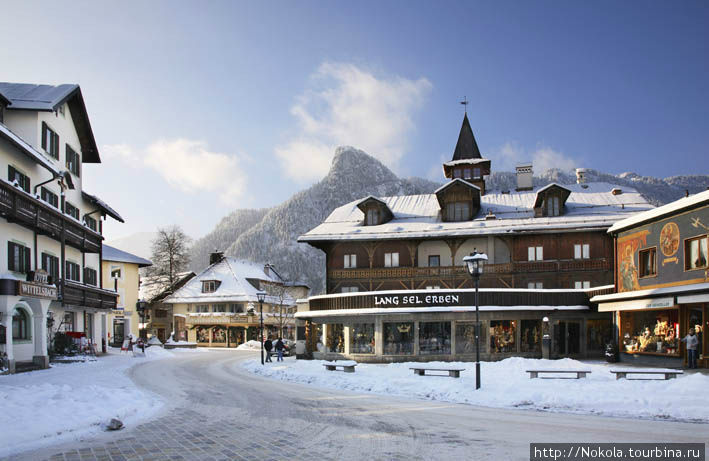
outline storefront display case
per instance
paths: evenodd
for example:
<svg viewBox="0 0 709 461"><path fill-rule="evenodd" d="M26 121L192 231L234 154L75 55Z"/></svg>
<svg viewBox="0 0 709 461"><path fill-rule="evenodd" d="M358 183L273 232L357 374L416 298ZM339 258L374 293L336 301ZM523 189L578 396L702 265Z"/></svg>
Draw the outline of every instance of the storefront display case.
<svg viewBox="0 0 709 461"><path fill-rule="evenodd" d="M497 353L516 352L516 341L517 321L511 320L491 320L489 329L490 337L490 352Z"/></svg>
<svg viewBox="0 0 709 461"><path fill-rule="evenodd" d="M419 353L422 355L447 355L451 354L451 322L419 322Z"/></svg>
<svg viewBox="0 0 709 461"><path fill-rule="evenodd" d="M680 335L679 310L675 308L663 310L625 311L620 313L620 331L622 343L621 347L623 352L630 354L637 354L658 355L680 357Z"/></svg>
<svg viewBox="0 0 709 461"><path fill-rule="evenodd" d="M350 326L350 354L375 354L375 323L356 323Z"/></svg>
<svg viewBox="0 0 709 461"><path fill-rule="evenodd" d="M456 354L474 354L476 350L475 335L476 322L456 322L455 346ZM480 322L480 336L479 340L480 348L480 352L487 352L487 322Z"/></svg>
<svg viewBox="0 0 709 461"><path fill-rule="evenodd" d="M384 355L409 355L413 354L414 346L414 322L397 322L395 323L383 323L384 343Z"/></svg>

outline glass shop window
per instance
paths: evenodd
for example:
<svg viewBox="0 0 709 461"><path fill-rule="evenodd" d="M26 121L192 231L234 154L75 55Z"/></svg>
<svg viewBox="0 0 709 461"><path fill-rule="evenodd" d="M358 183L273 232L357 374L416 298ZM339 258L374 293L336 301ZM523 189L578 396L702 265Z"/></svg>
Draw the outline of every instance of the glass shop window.
<svg viewBox="0 0 709 461"><path fill-rule="evenodd" d="M497 353L516 352L516 330L517 328L516 321L506 320L500 320L498 321L490 321L489 333L490 341L490 352Z"/></svg>
<svg viewBox="0 0 709 461"><path fill-rule="evenodd" d="M327 324L326 330L327 334L326 343L326 347L328 352L344 353L344 328L343 324Z"/></svg>
<svg viewBox="0 0 709 461"><path fill-rule="evenodd" d="M475 322L456 322L456 354L475 354ZM479 339L480 349L481 352L485 352L487 348L486 332L487 330L485 323L481 321L480 332L481 334Z"/></svg>
<svg viewBox="0 0 709 461"><path fill-rule="evenodd" d="M389 355L408 355L413 354L414 342L414 322L399 322L397 323L383 323L384 335L384 354Z"/></svg>
<svg viewBox="0 0 709 461"><path fill-rule="evenodd" d="M350 353L355 354L374 354L375 350L375 342L374 337L375 325L372 323L358 323L352 325L350 329Z"/></svg>
<svg viewBox="0 0 709 461"><path fill-rule="evenodd" d="M605 349L605 345L612 341L613 332L612 321L609 319L587 319L586 324L587 350L591 350L600 351Z"/></svg>
<svg viewBox="0 0 709 461"><path fill-rule="evenodd" d="M419 350L421 355L445 355L451 353L451 322L419 322Z"/></svg>
<svg viewBox="0 0 709 461"><path fill-rule="evenodd" d="M622 350L627 353L634 354L666 355L679 356L680 350L679 314L677 309L669 309L667 310L637 311L621 312L621 335L623 343Z"/></svg>
<svg viewBox="0 0 709 461"><path fill-rule="evenodd" d="M542 324L541 320L521 320L521 352L541 352Z"/></svg>

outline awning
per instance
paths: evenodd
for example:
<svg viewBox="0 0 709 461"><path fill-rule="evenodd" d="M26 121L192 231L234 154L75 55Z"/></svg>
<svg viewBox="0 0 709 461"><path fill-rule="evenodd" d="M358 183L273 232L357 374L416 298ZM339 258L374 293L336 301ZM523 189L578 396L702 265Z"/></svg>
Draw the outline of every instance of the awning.
<svg viewBox="0 0 709 461"><path fill-rule="evenodd" d="M674 301L674 297L665 297L663 298L649 298L615 302L603 303L598 303L598 311L601 312L627 311L634 310L659 309L665 309L673 307L675 305Z"/></svg>

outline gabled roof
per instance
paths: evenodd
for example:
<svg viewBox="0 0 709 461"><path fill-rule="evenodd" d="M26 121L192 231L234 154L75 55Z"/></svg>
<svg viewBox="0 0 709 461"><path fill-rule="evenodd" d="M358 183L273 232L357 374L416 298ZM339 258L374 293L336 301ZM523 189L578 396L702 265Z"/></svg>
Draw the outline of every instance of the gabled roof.
<svg viewBox="0 0 709 461"><path fill-rule="evenodd" d="M258 283L251 283L260 281L270 284L283 285L281 278L275 273L273 277L264 271L264 266L230 257L224 257L219 261L209 266L179 289L165 299L164 302L173 304L177 303L224 302L257 302ZM202 293L202 281L215 280L221 282L214 293ZM266 295L266 303L276 303L280 302L275 296ZM285 302L290 305L296 301L287 296Z"/></svg>
<svg viewBox="0 0 709 461"><path fill-rule="evenodd" d="M572 191L565 187L555 183L551 183L537 190L534 206L534 208L538 208L542 206L543 199L546 194L546 192L554 189L558 189L562 195L562 203L565 203Z"/></svg>
<svg viewBox="0 0 709 461"><path fill-rule="evenodd" d="M56 177L62 173L53 164L50 160L24 140L13 132L6 126L0 122L0 137L1 137L7 140L31 159L51 172Z"/></svg>
<svg viewBox="0 0 709 461"><path fill-rule="evenodd" d="M454 152L453 161L465 159L482 159L481 155L466 113L463 120L458 139Z"/></svg>
<svg viewBox="0 0 709 461"><path fill-rule="evenodd" d="M477 186L470 183L460 178L457 178L452 180L440 187L434 192L442 210L445 204L444 201L444 196L443 192L451 187L458 185L471 189L473 192L473 200L475 208L479 207L480 201L481 189Z"/></svg>
<svg viewBox="0 0 709 461"><path fill-rule="evenodd" d="M153 265L151 261L105 244L102 247L102 259L106 261L122 262L136 264L140 267L145 267Z"/></svg>
<svg viewBox="0 0 709 461"><path fill-rule="evenodd" d="M685 210L709 204L709 190L686 197L680 199L662 206L635 215L631 217L617 222L608 229L608 233L616 233L620 231L640 225L644 223L678 213Z"/></svg>
<svg viewBox="0 0 709 461"><path fill-rule="evenodd" d="M82 197L91 203L98 208L107 215L113 218L122 223L126 222L123 219L116 211L103 201L97 197L86 192L82 191Z"/></svg>
<svg viewBox="0 0 709 461"><path fill-rule="evenodd" d="M633 188L605 183L590 183L582 185L576 184L562 186L572 191L565 204L565 212L562 216L544 217L535 217L534 206L539 189L507 193L493 191L481 196L480 209L483 213L480 218L461 222L445 222L441 220L440 207L436 194L413 195L381 197L388 205L394 215L388 226L362 226L362 213L356 206L357 201L336 208L325 221L299 238L301 242L324 242L328 241L426 238L437 239L456 236L497 235L508 235L512 233L529 232L535 233L582 229L604 231L616 222L634 214L654 208ZM484 213L492 212L498 219L486 220ZM610 190L621 187L623 194L613 195Z"/></svg>
<svg viewBox="0 0 709 461"><path fill-rule="evenodd" d="M384 224L393 218L393 214L389 208L386 202L374 196L370 195L357 202L357 207L364 213L366 209L365 205L370 202L374 202L378 204L381 210L383 210L384 215L381 220L380 224Z"/></svg>
<svg viewBox="0 0 709 461"><path fill-rule="evenodd" d="M169 281L167 277L163 276L149 276L141 277L139 291L139 299L152 303L159 301L172 293L184 285L187 281L196 276L194 272L189 271L176 274L176 279L173 285L169 287Z"/></svg>
<svg viewBox="0 0 709 461"><path fill-rule="evenodd" d="M10 102L7 110L15 110L56 111L61 104L68 103L81 146L82 156L82 163L100 163L99 151L92 131L88 115L79 85L73 84L52 85L0 82L0 91Z"/></svg>

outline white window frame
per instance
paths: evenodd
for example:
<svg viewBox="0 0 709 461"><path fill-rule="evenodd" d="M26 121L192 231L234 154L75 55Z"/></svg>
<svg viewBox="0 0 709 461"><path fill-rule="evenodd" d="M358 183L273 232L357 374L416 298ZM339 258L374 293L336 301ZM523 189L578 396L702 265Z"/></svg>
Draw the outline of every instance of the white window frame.
<svg viewBox="0 0 709 461"><path fill-rule="evenodd" d="M574 247L574 259L589 259L590 257L590 245L586 243L582 244L575 244Z"/></svg>
<svg viewBox="0 0 709 461"><path fill-rule="evenodd" d="M590 281L575 281L574 284L574 289L590 289Z"/></svg>
<svg viewBox="0 0 709 461"><path fill-rule="evenodd" d="M352 293L357 292L359 291L359 287L355 286L345 286L347 287L342 287L341 292L344 293Z"/></svg>
<svg viewBox="0 0 709 461"><path fill-rule="evenodd" d="M528 248L528 261L543 261L543 246L531 246L529 247Z"/></svg>
<svg viewBox="0 0 709 461"><path fill-rule="evenodd" d="M357 261L356 254L345 254L344 256L344 260L343 267L347 269L350 268L356 268L357 266Z"/></svg>
<svg viewBox="0 0 709 461"><path fill-rule="evenodd" d="M399 267L399 253L397 252L394 252L390 253L385 253L385 267Z"/></svg>
<svg viewBox="0 0 709 461"><path fill-rule="evenodd" d="M528 282L528 289L543 289L543 282Z"/></svg>

